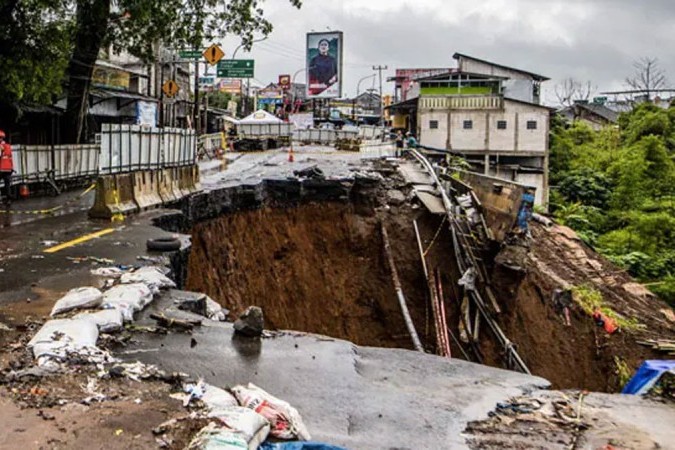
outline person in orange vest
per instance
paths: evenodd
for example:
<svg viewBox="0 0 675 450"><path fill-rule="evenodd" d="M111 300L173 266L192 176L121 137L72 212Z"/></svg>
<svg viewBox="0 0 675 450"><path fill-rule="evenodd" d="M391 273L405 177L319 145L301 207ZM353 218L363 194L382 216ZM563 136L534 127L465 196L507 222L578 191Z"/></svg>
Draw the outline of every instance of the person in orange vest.
<svg viewBox="0 0 675 450"><path fill-rule="evenodd" d="M5 135L4 131L0 130L0 178L3 182L4 186L4 203L7 204L11 203L10 198L11 178L14 170L13 165L12 152L11 145L5 141Z"/></svg>

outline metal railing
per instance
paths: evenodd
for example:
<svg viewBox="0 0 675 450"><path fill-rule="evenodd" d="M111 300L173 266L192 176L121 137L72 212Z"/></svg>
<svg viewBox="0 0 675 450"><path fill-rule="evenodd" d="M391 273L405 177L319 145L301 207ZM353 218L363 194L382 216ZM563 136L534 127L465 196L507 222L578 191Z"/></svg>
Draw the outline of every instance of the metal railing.
<svg viewBox="0 0 675 450"><path fill-rule="evenodd" d="M68 180L107 174L190 165L195 164L197 139L193 130L166 128L150 128L130 125L104 124L95 144L49 146L45 145L13 145L14 173L12 184Z"/></svg>

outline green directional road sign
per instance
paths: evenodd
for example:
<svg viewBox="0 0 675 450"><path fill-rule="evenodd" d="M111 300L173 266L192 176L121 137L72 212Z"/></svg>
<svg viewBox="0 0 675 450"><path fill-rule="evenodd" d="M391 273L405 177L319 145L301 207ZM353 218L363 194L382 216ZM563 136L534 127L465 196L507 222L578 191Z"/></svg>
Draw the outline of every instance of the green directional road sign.
<svg viewBox="0 0 675 450"><path fill-rule="evenodd" d="M200 50L180 50L179 53L180 58L185 59L198 59L202 58L202 51Z"/></svg>
<svg viewBox="0 0 675 450"><path fill-rule="evenodd" d="M217 67L217 76L224 78L254 78L254 60L223 60L225 59L219 61Z"/></svg>

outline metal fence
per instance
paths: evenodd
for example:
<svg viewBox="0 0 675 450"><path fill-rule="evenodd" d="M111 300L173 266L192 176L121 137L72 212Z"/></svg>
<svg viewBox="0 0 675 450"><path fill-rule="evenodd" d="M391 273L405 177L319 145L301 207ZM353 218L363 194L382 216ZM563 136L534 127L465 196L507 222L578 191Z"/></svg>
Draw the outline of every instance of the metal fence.
<svg viewBox="0 0 675 450"><path fill-rule="evenodd" d="M317 129L308 129L304 130L295 130L293 133L293 140L299 142L324 144L329 145L334 144L337 139L356 139L359 134L355 131L331 130Z"/></svg>
<svg viewBox="0 0 675 450"><path fill-rule="evenodd" d="M275 124L237 124L237 132L239 137L248 138L254 138L264 136L291 136L293 133L293 129L294 125L290 123L279 123Z"/></svg>
<svg viewBox="0 0 675 450"><path fill-rule="evenodd" d="M103 124L100 136L100 162L99 167L100 173L114 173L190 165L195 164L197 138L194 130L171 128L152 128L133 125Z"/></svg>
<svg viewBox="0 0 675 450"><path fill-rule="evenodd" d="M136 170L155 169L191 165L195 163L197 138L193 130L166 128L150 128L132 125L104 124L95 144L46 146L42 145L35 146L13 145L14 170L13 183L31 183L35 182L65 180L96 176L100 174L122 173Z"/></svg>

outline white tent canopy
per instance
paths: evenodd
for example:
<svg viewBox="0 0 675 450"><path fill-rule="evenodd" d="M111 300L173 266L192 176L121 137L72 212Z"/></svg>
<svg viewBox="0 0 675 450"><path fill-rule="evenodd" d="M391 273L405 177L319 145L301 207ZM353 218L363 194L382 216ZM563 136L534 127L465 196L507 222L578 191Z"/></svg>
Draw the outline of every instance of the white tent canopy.
<svg viewBox="0 0 675 450"><path fill-rule="evenodd" d="M240 120L238 124L277 124L284 122L268 112L263 110L259 110Z"/></svg>

